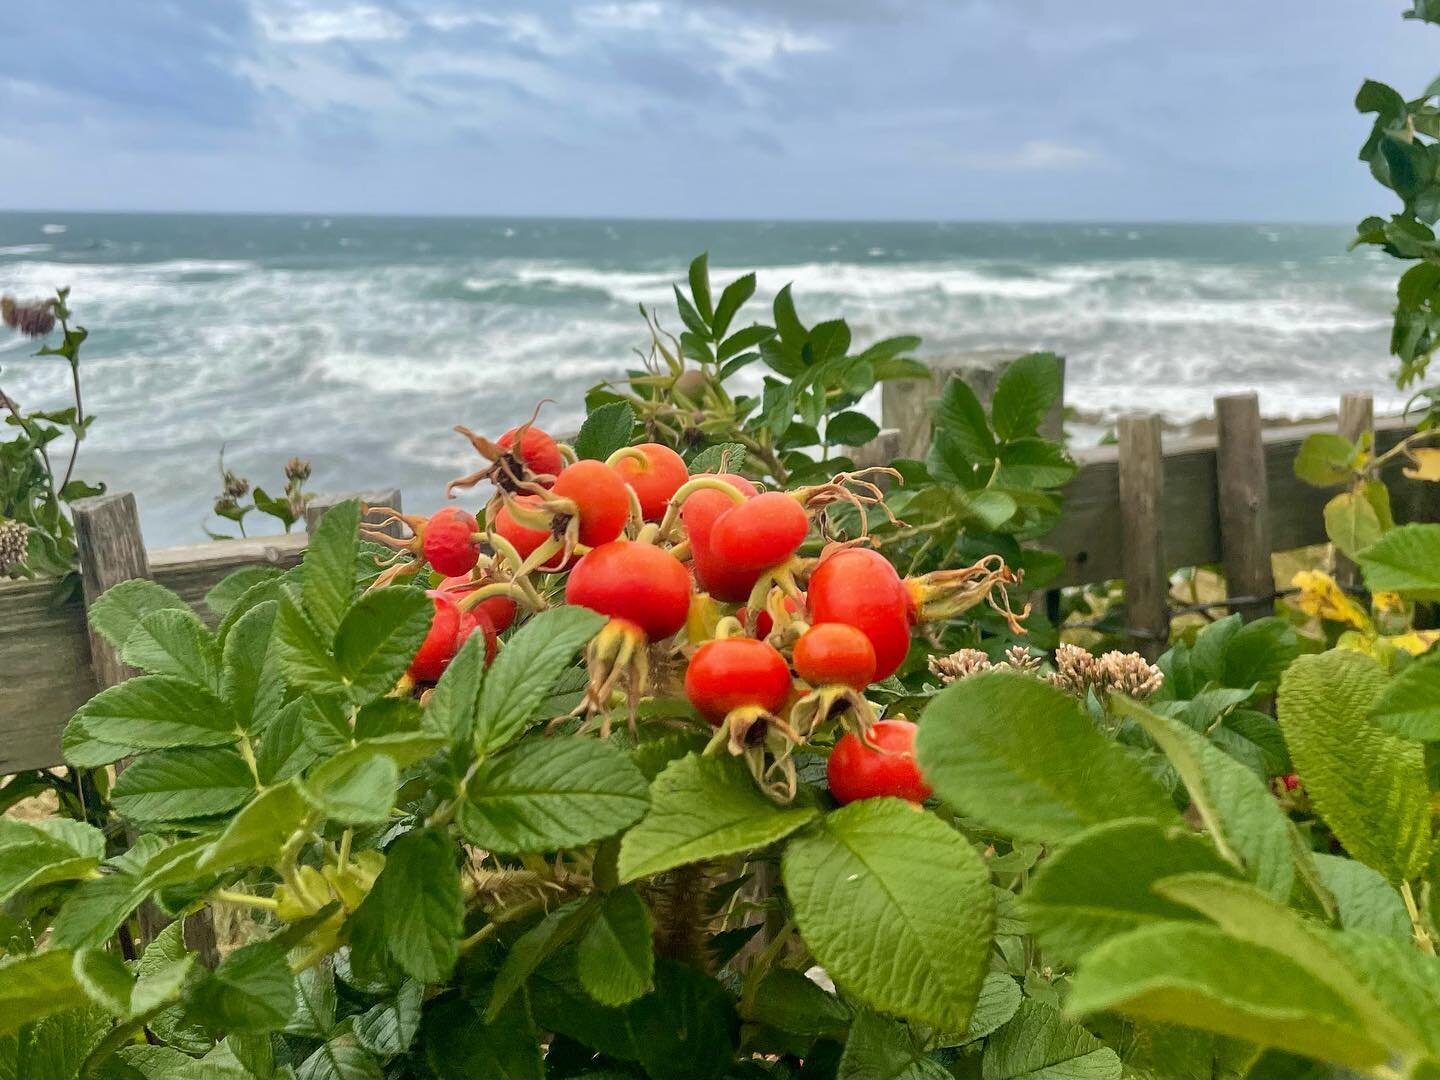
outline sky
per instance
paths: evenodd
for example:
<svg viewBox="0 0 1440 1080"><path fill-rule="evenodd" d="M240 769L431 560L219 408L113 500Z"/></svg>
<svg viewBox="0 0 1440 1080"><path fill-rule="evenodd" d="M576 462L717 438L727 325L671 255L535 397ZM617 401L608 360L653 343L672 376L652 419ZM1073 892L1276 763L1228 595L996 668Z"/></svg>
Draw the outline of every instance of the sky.
<svg viewBox="0 0 1440 1080"><path fill-rule="evenodd" d="M1377 77L1416 97L1440 70L1440 28L1401 19L1402 0L551 0L68 0L8 0L0 75L0 208L17 209L383 213L616 217L1081 220L1352 221L1387 204L1354 155L1369 126L1351 107L1362 78Z"/></svg>

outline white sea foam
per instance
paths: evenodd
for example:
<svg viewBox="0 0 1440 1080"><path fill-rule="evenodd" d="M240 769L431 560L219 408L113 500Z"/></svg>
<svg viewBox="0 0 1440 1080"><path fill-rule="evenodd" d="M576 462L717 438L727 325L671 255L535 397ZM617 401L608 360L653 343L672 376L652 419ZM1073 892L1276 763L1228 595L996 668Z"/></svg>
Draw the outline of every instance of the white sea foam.
<svg viewBox="0 0 1440 1080"><path fill-rule="evenodd" d="M52 244L28 244L4 246L0 246L0 256L22 256L43 253L52 250Z"/></svg>

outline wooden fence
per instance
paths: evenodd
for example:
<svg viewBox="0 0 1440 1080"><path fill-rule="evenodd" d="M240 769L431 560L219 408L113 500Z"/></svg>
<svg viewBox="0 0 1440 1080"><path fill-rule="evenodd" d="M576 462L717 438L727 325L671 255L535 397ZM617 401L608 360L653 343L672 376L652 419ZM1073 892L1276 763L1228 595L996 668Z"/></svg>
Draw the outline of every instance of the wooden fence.
<svg viewBox="0 0 1440 1080"><path fill-rule="evenodd" d="M1067 560L1061 586L1121 578L1127 580L1130 620L1138 641L1152 653L1168 626L1166 576L1175 567L1223 563L1232 596L1266 596L1274 590L1268 554L1324 542L1322 508L1332 493L1309 487L1293 477L1293 458L1306 435L1335 425L1262 428L1254 394L1217 399L1218 434L1178 440L1161 448L1161 422L1156 416L1126 416L1119 425L1119 444L1076 451L1080 471L1065 489L1064 516L1043 542ZM52 608L52 582L0 583L0 775L58 764L60 731L75 709L97 691L126 674L102 644L89 640L82 602ZM286 567L298 562L307 538L301 534L144 551L133 496L111 495L76 506L82 569L90 598L119 579L147 574L197 606L208 589L237 568L258 564ZM1433 486L1405 480L1398 467L1388 476L1399 520L1436 520ZM873 463L901 457L902 432L889 428L859 453ZM1352 436L1370 425L1367 397L1348 394L1341 410L1342 424ZM1377 448L1389 449L1411 429L1397 418L1374 422ZM399 504L395 490L365 495L370 502ZM924 453L924 442L908 432L905 451ZM1259 601L1245 608L1250 615L1269 606ZM316 501L310 520L326 505Z"/></svg>

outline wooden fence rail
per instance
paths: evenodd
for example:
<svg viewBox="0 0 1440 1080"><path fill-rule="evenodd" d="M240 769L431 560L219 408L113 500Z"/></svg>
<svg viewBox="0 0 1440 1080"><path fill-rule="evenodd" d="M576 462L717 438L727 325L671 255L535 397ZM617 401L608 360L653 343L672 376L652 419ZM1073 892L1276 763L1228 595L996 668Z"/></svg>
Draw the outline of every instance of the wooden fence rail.
<svg viewBox="0 0 1440 1080"><path fill-rule="evenodd" d="M1157 458L1158 417L1127 418L1121 425L1121 444L1077 451L1078 473L1065 490L1064 516L1042 543L1064 555L1067 565L1059 586L1129 577L1132 600L1147 598L1131 615L1138 641L1158 643L1167 623L1164 575L1177 567L1225 563L1256 592L1231 595L1260 595L1269 570L1268 554L1325 542L1322 509L1333 493L1307 486L1293 476L1294 457L1306 434L1336 428L1325 424L1260 429L1253 395L1218 401L1219 435L1184 439L1166 445ZM114 675L97 676L97 666L80 601L55 609L50 604L53 582L0 583L0 775L59 764L59 733L76 708ZM97 583L116 581L113 555L128 566L121 577L147 573L197 607L208 589L237 568L259 564L286 567L297 564L307 539L303 534L149 550L148 559L136 559L133 547L98 538L102 566L90 568ZM1398 465L1387 476L1399 521L1437 520L1434 486L1404 479ZM868 459L887 461L899 456L900 432L888 429L860 452ZM1390 449L1412 428L1399 418L1374 422L1377 450ZM1363 402L1347 405L1345 419L1351 433L1369 415ZM97 542L82 531L82 566L93 564ZM363 495L369 502L398 504L397 490ZM107 529L139 525L121 513ZM114 514L117 496L110 496L108 514Z"/></svg>

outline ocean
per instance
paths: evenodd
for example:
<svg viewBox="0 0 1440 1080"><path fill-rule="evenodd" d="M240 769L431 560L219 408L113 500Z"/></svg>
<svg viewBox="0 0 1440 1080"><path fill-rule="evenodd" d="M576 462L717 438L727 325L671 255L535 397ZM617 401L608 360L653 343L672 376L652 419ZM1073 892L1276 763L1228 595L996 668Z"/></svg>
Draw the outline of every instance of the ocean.
<svg viewBox="0 0 1440 1080"><path fill-rule="evenodd" d="M1330 414L1344 390L1372 390L1382 411L1404 404L1389 382L1388 318L1400 264L1374 252L1346 252L1349 226L1274 225L696 222L80 213L0 213L0 292L29 298L68 283L76 320L92 331L82 353L86 406L98 417L82 450L77 475L136 492L148 544L203 542L218 484L218 459L273 492L291 454L312 460L314 490L339 491L400 484L408 510L439 506L446 480L471 470L475 456L451 428L456 422L494 434L525 419L538 399L551 398L541 422L552 430L575 429L587 386L623 372L648 340L636 304L654 305L678 332L670 291L694 254L708 249L716 287L750 268L758 271L757 309L790 281L803 319L847 318L859 343L902 332L923 336L922 356L979 348L1050 349L1067 356L1067 402L1086 413L1085 438L1119 411L1141 408L1181 421L1209 415L1214 394L1254 388L1267 415L1300 417ZM5 331L0 337L0 388L27 407L59 407L67 400L63 363L29 358L34 346Z"/></svg>

